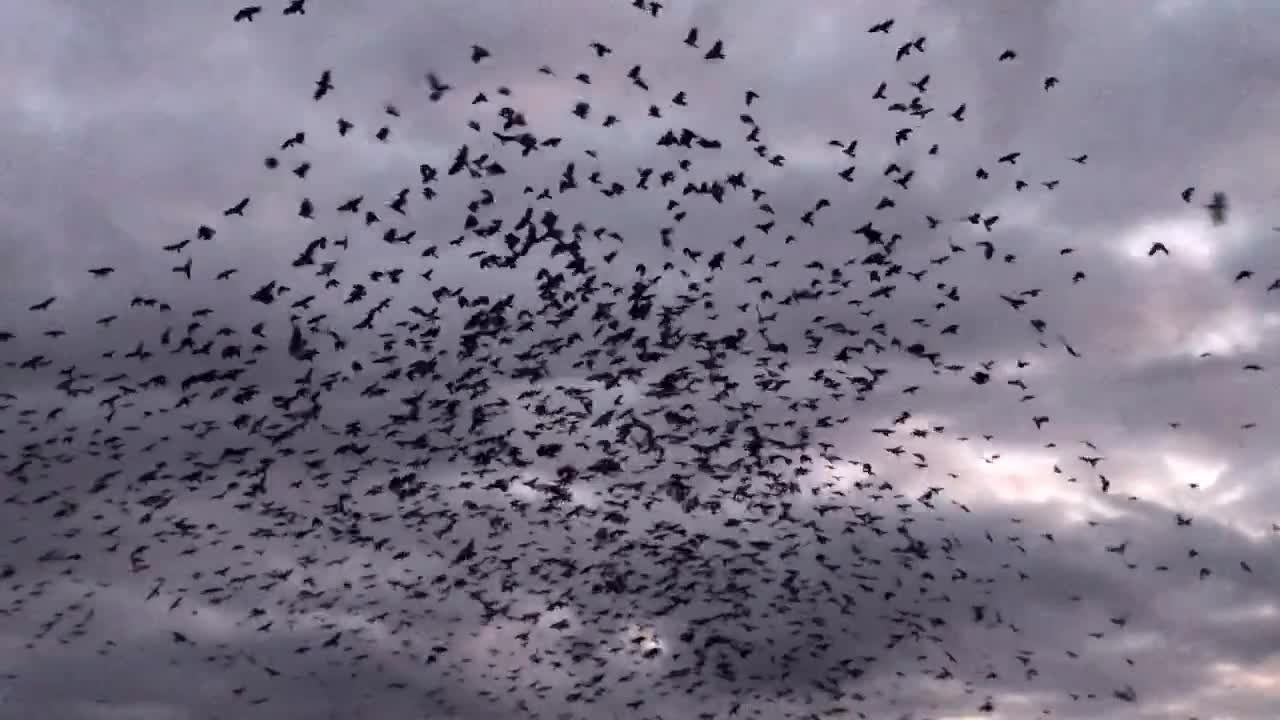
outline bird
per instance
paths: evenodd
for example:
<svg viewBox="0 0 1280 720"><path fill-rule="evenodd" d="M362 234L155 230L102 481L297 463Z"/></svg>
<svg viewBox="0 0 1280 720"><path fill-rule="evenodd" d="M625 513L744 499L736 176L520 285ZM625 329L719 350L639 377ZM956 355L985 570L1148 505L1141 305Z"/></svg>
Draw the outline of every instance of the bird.
<svg viewBox="0 0 1280 720"><path fill-rule="evenodd" d="M262 7L255 5L242 7L235 13L233 18L235 22L239 22L244 21L253 22L255 16L262 11Z"/></svg>
<svg viewBox="0 0 1280 720"><path fill-rule="evenodd" d="M321 74L320 79L316 81L316 87L313 96L314 101L318 101L326 95L334 87L331 81L331 70L326 69Z"/></svg>
<svg viewBox="0 0 1280 720"><path fill-rule="evenodd" d="M879 33L888 34L892 28L895 22L895 18L889 18L872 25L868 30L869 33Z"/></svg>
<svg viewBox="0 0 1280 720"><path fill-rule="evenodd" d="M1211 201L1204 206L1209 210L1212 225L1219 226L1225 224L1228 207L1228 201L1225 193L1221 192L1214 192Z"/></svg>
<svg viewBox="0 0 1280 720"><path fill-rule="evenodd" d="M333 90L333 70L326 70L320 73L320 79L317 78L315 92L311 96L313 100L319 100L326 95L328 95L330 90Z"/></svg>
<svg viewBox="0 0 1280 720"><path fill-rule="evenodd" d="M443 82L433 73L426 73L426 79L429 90L429 99L433 102L437 102L441 100L447 92L451 90L452 86Z"/></svg>

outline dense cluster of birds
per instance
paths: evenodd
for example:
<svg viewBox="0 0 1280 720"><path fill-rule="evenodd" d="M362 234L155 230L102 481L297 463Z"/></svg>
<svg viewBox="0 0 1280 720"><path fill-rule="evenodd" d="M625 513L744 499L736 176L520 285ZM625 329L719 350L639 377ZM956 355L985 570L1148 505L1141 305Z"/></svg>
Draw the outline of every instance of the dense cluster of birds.
<svg viewBox="0 0 1280 720"><path fill-rule="evenodd" d="M55 572L33 580L8 561L0 570L0 613L23 618L58 577L83 580L83 593L49 618L33 618L30 644L92 642L104 658L120 651L109 627L95 626L95 568L122 562L171 620L172 662L238 679L224 700L270 713L274 684L291 676L287 657L266 657L183 627L180 616L196 604L234 614L236 623L384 686L380 693L417 693L424 709L448 711L445 689L462 677L485 678L482 700L519 717L546 717L543 707L578 706L572 717L596 717L603 705L639 717L862 717L893 690L860 685L887 665L906 694L911 682L956 683L983 713L999 703L983 687L1010 674L1034 688L1048 652L1088 662L1086 632L1075 649L1019 650L1009 658L951 644L958 632L1021 633L1014 608L1001 606L1007 586L1037 580L1017 562L986 563L996 544L1022 558L1056 542L1012 517L1006 530L964 524L970 508L947 494L954 473L927 455L938 441L977 444L988 464L999 461L999 439L980 428L954 429L912 413L912 399L944 384L1012 399L1037 431L1053 431L1024 367L947 353L962 302L1003 304L1009 322L1026 327L1029 357L1059 353L1069 363L1084 353L1044 317L1088 277L1071 265L1055 287L963 287L950 281L948 264L1017 264L1022 248L1001 247L997 213L901 218L902 234L885 228L918 173L907 157L929 162L943 147L867 168L859 149L915 147L932 123L964 123L966 102L934 116L932 76L866 88L866 96L902 122L892 136L831 139L837 179L885 188L855 228L820 227L820 213L841 200L819 196L793 218L774 210L761 175L788 164L751 113L766 93L741 90L740 137L709 137L679 124L680 110L698 99L592 41L568 81L579 93L615 79L643 92L659 125L649 162L631 177L606 170L607 151L539 131L509 86L471 88L424 70L420 107L469 103L473 139L384 199L354 189L333 208L310 196L305 180L330 168L308 154L314 130L287 135L264 161L296 198L296 246L281 267L227 267L218 242L255 222L256 198L235 198L184 238L157 249L157 262L188 281L208 276L222 289L241 288L239 311L142 293L96 320L109 344L90 366L60 361L56 320L36 339L0 328L9 391L1 395L3 500L23 521L0 532ZM1030 177L1022 152L1011 148L975 170L975 178L1048 193L1089 165L1085 151L1045 159L1050 175ZM560 214L573 197L607 208L621 196L641 196L663 219L648 238ZM1108 477L1104 448L1071 440L1073 466L1053 467L1051 478L1116 493L1124 479ZM392 143L409 103L382 107L385 123L364 129L334 109L331 133ZM1095 548L1137 572L1252 572L1247 562L1231 567L1149 565L1134 558L1129 538ZM560 120L605 128L637 124L582 96ZM1138 701L1131 678L1115 677L1109 686L1076 688L1064 702ZM723 63L733 47L683 27L691 62ZM341 102L342 69L320 71L308 100L326 108ZM722 206L743 228L682 232L699 212ZM923 63L928 39L920 34L884 46L898 63ZM437 208L454 201L467 210L459 230L439 225ZM469 648L486 631L507 639L480 658ZM1206 206L1214 224L1227 222L1227 198L1218 192ZM662 19L661 3L624 0L649 21ZM907 324L882 320L896 304L921 309ZM50 295L27 308L55 319L60 299ZM873 43L900 31L889 18L868 29ZM554 163L558 175L539 178L523 159ZM844 450L869 434L879 447L855 457ZM498 52L474 45L469 62L484 65ZM93 282L115 282L115 267L93 267ZM428 680L392 670L387 651ZM1017 62L1015 49L991 54L992 64ZM254 22L261 6L236 11L234 21ZM291 0L283 15L305 15L305 0ZM1074 249L1062 246L1049 259L1073 263ZM270 274L261 284L236 285L253 272ZM560 82L559 70L541 66L544 82Z"/></svg>

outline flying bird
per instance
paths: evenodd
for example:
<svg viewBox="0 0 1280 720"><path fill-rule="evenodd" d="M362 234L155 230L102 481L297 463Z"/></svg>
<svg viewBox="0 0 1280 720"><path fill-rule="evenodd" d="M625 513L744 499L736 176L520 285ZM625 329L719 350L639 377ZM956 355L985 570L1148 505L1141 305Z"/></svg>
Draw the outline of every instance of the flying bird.
<svg viewBox="0 0 1280 720"><path fill-rule="evenodd" d="M443 82L433 73L428 72L426 76L429 92L429 99L433 102L437 102L441 100L447 92L451 90L452 86Z"/></svg>
<svg viewBox="0 0 1280 720"><path fill-rule="evenodd" d="M895 23L895 18L890 18L872 25L868 30L869 33L879 33L888 34Z"/></svg>
<svg viewBox="0 0 1280 720"><path fill-rule="evenodd" d="M1218 226L1225 224L1228 210L1228 201L1225 193L1221 192L1213 193L1211 201L1205 206L1209 211L1212 224Z"/></svg>
<svg viewBox="0 0 1280 720"><path fill-rule="evenodd" d="M331 81L331 70L326 69L322 73L320 79L316 81L316 87L313 95L313 99L318 101L326 95L334 87Z"/></svg>

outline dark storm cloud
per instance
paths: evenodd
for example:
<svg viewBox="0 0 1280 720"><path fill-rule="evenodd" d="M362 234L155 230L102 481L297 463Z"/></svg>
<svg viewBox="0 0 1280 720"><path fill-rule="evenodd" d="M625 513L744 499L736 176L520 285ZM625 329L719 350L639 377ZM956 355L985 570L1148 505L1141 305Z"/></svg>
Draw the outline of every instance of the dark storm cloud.
<svg viewBox="0 0 1280 720"><path fill-rule="evenodd" d="M1279 102L1267 10L1238 4L1003 3L1000 8L915 1L895 5L899 25L890 41L865 34L882 8L812 3L698 2L646 23L626 2L386 2L312 7L304 18L282 21L273 5L253 25L232 25L226 3L27 3L5 12L0 117L10 131L0 174L0 327L20 336L4 348L7 361L44 353L58 365L41 373L5 369L0 388L20 396L17 406L49 408L57 366L91 370L107 346L125 350L170 326L181 329L195 307L216 308L206 325L239 325L263 310L247 296L279 273L308 240L359 230L325 221L300 229L293 214L303 192L325 211L357 193L376 207L402 186L415 187L418 162L446 165L459 142L484 143L462 123L480 114L467 102L502 83L538 133L564 136L583 169L582 147L600 150L601 167L634 184L636 167L670 164L654 159L653 139L666 127L693 127L735 150L695 156L693 175L712 179L746 166L752 183L766 188L779 225L765 238L743 221L751 211L742 197L719 208L694 207L677 233L680 245L711 251L746 233L763 259L790 233L802 238L784 249L827 269L802 271L797 261L769 273L764 285L744 284L761 269L728 268L709 286L724 320L691 325L717 333L753 326L730 310L767 287L780 296L871 250L848 230L868 220L902 236L904 265L946 254L948 237L968 251L912 280L875 317L904 342L923 341L957 363L996 360L998 388L973 386L968 372L935 377L925 362L857 357L869 365L894 368L884 392L821 411L851 417L834 452L878 464L876 482L942 485L947 468L977 453L1007 457L962 473L974 512L917 513L920 536L936 543L944 532L977 544L962 556L974 575L1002 576L989 588L957 584L948 608L936 608L956 634L948 643L981 676L985 656L1002 669L967 696L936 688L911 652L889 653L849 690L866 694L869 718L911 712L964 717L987 695L1053 705L1059 717L1136 717L1109 699L1109 689L1129 683L1142 691L1137 717L1161 717L1170 702L1188 715L1266 718L1266 691L1236 687L1229 705L1219 695L1221 662L1274 671L1274 542L1244 532L1268 528L1280 506L1268 473L1276 466L1266 440L1280 421L1270 400L1271 372L1243 374L1240 367L1275 358L1267 270L1280 266L1266 215L1277 181L1266 173L1277 139L1267 120ZM131 712L146 717L204 717L223 711L231 688L271 696L264 717L313 717L329 708L392 717L429 707L449 717L484 718L518 711L483 668L491 646L505 664L527 664L514 629L483 625L462 590L432 609L452 674L426 672L387 628L371 622L367 645L383 671L351 678L341 659L294 652L331 634L300 604L277 622L299 622L287 637L255 633L247 614L271 592L248 592L215 605L188 599L171 613L143 601L152 585L131 570L127 556L99 560L109 540L89 535L49 540L44 524L56 507L3 505L0 526L26 542L5 546L24 593L39 582L48 588L0 620L1 671L20 674L3 711L77 720ZM594 188L556 200L564 224L607 225L628 239L605 279L628 284L638 262L661 268L658 201L634 191L606 202ZM1096 494L1097 474L1076 460L1088 438L1106 458L1114 496L1097 502L1120 515L1095 528L1067 518L1072 502L1056 496L1046 508L1011 490L994 497L980 478L1016 478L1021 486L1067 482L1051 463L1017 460L1039 450L1059 459L1083 495ZM448 191L412 222L444 258L434 283L484 288L492 279L448 244L475 192ZM405 528L386 531L392 544L416 555L396 565L383 555L328 550L353 557L321 585L339 586L346 570L429 579L459 548ZM937 108L925 130L901 149L891 133L906 122L868 102L880 78L898 88L928 71ZM918 417L947 417L947 428L926 449L936 481L882 450L899 442L866 434L907 407ZM814 314L864 328L861 307L803 303L784 311L769 339L787 344L793 365L829 366L840 337L807 357L803 321ZM215 522L224 546L200 553L204 573L238 562L229 547L262 525L213 503L178 499L168 510L198 523ZM1181 229L1178 238L1214 247L1203 265L1128 258L1122 246L1144 227ZM555 186L565 155L505 161L512 174L495 185L500 207L485 217L517 217L523 185ZM763 142L788 156L788 167L770 169L734 145L748 130L736 117L747 87L763 95L749 111L763 128ZM308 133L306 184L265 172L278 143L300 128ZM70 625L91 606L99 613L87 638L59 626L29 649L32 630L90 589L66 575L106 586L59 622ZM772 655L798 644L795 627L738 628L759 650L739 668L766 672ZM1214 486L1193 493L1163 467L1165 456L1189 456L1225 466ZM1221 329L1228 309L1256 324L1211 359L1174 347ZM198 587L179 541L150 551L149 576ZM688 24L725 39L730 61L712 67L678 43ZM190 236L200 222L219 228L214 241L193 241L196 282L168 271L182 260L158 247ZM327 401L333 417L379 423L381 407L343 388ZM282 569L309 551L306 541L258 537L244 543ZM874 212L891 187L879 170L890 161L919 169L898 208ZM259 370L264 394L291 393L296 366L271 354ZM1200 204L1217 188L1231 193L1236 225L1210 232ZM984 601L1002 608L1022 634L973 627L969 606ZM685 607L654 622L671 646L707 607ZM362 599L417 616L427 610L384 582ZM56 324L70 332L57 340L38 338L48 319L24 307L58 294ZM577 98L591 98L595 126L606 112L623 118L622 126L586 128L567 111ZM846 164L827 139L861 139L852 186L834 176ZM433 70L458 88L446 104L425 103L422 76ZM321 516L328 488L304 488L287 504L301 515ZM118 308L135 294L174 299L175 312L127 312ZM403 254L366 244L360 273L404 262ZM45 482L84 491L94 478L54 464ZM314 105L310 85L324 68L334 68L333 104ZM206 645L236 658L222 676L196 664ZM927 54L894 63L893 45L928 33ZM963 299L935 317L935 281L958 285ZM997 294L1043 288L1045 298L1015 312ZM252 194L248 222L222 223L221 209ZM809 229L794 220L820 196L834 205ZM125 474L134 477L190 448L161 449ZM995 233L956 219L977 211L1002 215ZM684 717L680 696L654 697L647 710ZM338 113L356 122L355 143L338 143L332 125ZM73 564L39 563L51 546L93 559ZM750 538L720 528L717 517L689 521L691 532ZM564 545L584 566L608 558L606 549ZM283 458L280 483L306 477L304 458ZM161 352L151 368L179 376L195 370ZM458 490L456 467L424 470L431 482ZM1014 655L1036 648L1039 677L1028 681ZM641 63L655 91L630 87L624 72ZM575 599L579 616L609 611L607 598ZM649 681L691 661L664 656L653 663ZM713 680L696 692L728 705L729 688ZM108 281L91 281L83 269L103 264L122 268ZM195 651L176 650L167 635L179 628L199 644ZM614 48L608 63L595 60L586 44L598 38ZM246 658L280 665L288 677L269 680ZM795 680L819 680L824 666L797 662ZM177 391L152 391L136 403L172 405ZM546 666L521 679L574 684ZM824 577L809 555L793 566L814 583ZM867 646L882 648L892 625L866 629ZM529 537L564 544L554 529L520 526ZM377 614L371 607L333 611L355 624ZM495 56L484 66L465 61L472 42ZM679 88L689 93L690 110L678 114L668 101ZM1036 405L1019 402L1023 391L1003 383L1025 376ZM574 628L593 643L616 623ZM1133 482L1160 489L1139 501L1126 500ZM1085 357L1066 358L1055 333L1063 332ZM1064 693L1102 693L1102 702L1065 702ZM586 372L555 366L554 379L573 383ZM986 264L974 243L990 239L999 254ZM868 617L893 612L890 603L869 597ZM786 421L787 406L770 407L758 421ZM42 436L6 426L8 444ZM1173 512L1196 515L1194 530L1175 526ZM370 139L382 124L394 125L391 144ZM646 519L680 521L681 513L656 508ZM130 660L95 652L111 639ZM995 164L1004 152L1023 152L1015 168ZM1189 207L1176 197L1183 186L1200 186ZM965 101L967 120L938 118ZM1259 276L1235 286L1232 276L1254 266ZM350 312L316 303L348 327ZM388 122L382 104L400 106L402 121ZM1018 50L1017 63L996 63L1000 50ZM750 360L732 368L750 388ZM116 311L122 317L109 329L93 320ZM234 265L243 271L223 282L211 275ZM651 102L668 116L653 122L643 115ZM923 153L931 141L943 145L937 163ZM1063 84L1045 94L1041 82L1056 74ZM105 508L83 494L82 514ZM637 685L603 707L629 713L620 704ZM1123 615L1135 640L1108 621ZM1130 541L1124 558L1102 546ZM1029 326L1032 317L1049 322L1043 337ZM286 318L268 322L277 344ZM926 233L925 213L947 223ZM958 337L939 337L943 326L959 324ZM686 281L655 291L671 299ZM973 179L980 165L993 173L986 183ZM844 271L865 288L863 268ZM831 607L814 613L838 626Z"/></svg>

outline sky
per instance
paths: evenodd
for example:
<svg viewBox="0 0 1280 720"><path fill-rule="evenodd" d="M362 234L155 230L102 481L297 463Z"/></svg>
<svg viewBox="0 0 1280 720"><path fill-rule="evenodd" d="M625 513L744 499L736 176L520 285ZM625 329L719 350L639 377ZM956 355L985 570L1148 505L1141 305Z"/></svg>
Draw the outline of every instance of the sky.
<svg viewBox="0 0 1280 720"><path fill-rule="evenodd" d="M890 5L870 2L675 2L653 18L622 0L321 2L287 18L274 1L252 22L233 22L234 2L26 3L0 0L0 117L9 136L0 157L0 332L0 467L0 718L261 718L722 717L822 713L838 705L874 718L1270 718L1280 703L1280 491L1275 490L1280 404L1273 402L1280 272L1276 115L1280 110L1276 5L1263 1L894 2L889 34L868 33ZM637 264L662 277L655 303L698 306L678 326L719 336L746 327L757 356L725 359L758 424L849 417L817 433L791 528L752 503L725 499L723 513L632 501L627 539L591 540L601 522L562 517L572 505L609 513L608 477L573 483L569 504L549 515L511 512L509 503L542 501L518 481L502 493L469 487L467 459L445 449L416 472L456 531L397 517L394 500L362 492L404 474L422 454L375 437L376 455L346 487L337 482L354 463L319 426L379 425L408 393L441 399L472 362L453 353L468 312L430 293L441 286L537 309L537 268L567 272L556 259L485 271L469 253L497 246L474 237L452 247L483 184L495 200L473 214L514 224L528 206L625 237L583 240L623 328ZM337 353L326 330L309 335L316 379L390 352L379 337L413 305L441 308L439 381L387 380L388 396L361 395L376 369L331 391L319 419L289 444L316 452L277 455L267 496L245 504L218 491L254 463L206 468L203 482L182 477L234 447L269 447L230 428L243 407L204 394L184 408L179 379L227 363L161 348L166 327L178 339L202 307L197 346L217 328L266 324L267 348L236 384L256 384L260 414L272 395L292 395L305 368L288 355L290 301L317 294L299 322L320 313L348 345ZM711 660L688 677L670 676L697 653L680 635L716 606L698 600L663 615L656 600L612 599L536 557L666 574L677 535L773 541L766 569L713 580L750 617L709 623L755 648L726 680ZM886 514L887 537L853 535L889 582L933 571L942 599L923 607L941 640L891 647L913 579L892 600L856 589L867 560L819 507L833 497ZM763 341L755 332L760 291L832 286L829 270L873 251L853 229L868 221L898 241L904 273L891 300L865 300L867 266L843 266L854 294L786 305ZM577 408L563 388L583 388L603 408L654 409L645 384L706 355L685 346L606 393L569 352L546 365L546 403ZM446 176L434 201L418 195L420 163L447 170L460 143L501 162L509 174L482 182ZM528 381L496 377L485 399L507 398L490 431L558 434L519 401ZM335 291L289 264L311 239L349 237ZM936 486L935 507L913 506L913 532L936 548L931 559L901 570L894 507ZM564 141L524 158L489 135L502 104L526 114L531 133ZM839 347L868 337L924 343L964 371L943 371L896 349L836 362ZM565 462L591 463L595 441L615 433L583 426L564 456L503 473L548 482ZM829 604L784 612L769 606L786 569L798 574L800 596L860 597L852 617ZM814 372L862 374L866 365L890 371L865 400L823 391ZM678 188L740 171L764 197L738 191L723 206ZM289 535L344 514L333 507L344 487L364 515L362 532ZM694 169L667 189L634 190L638 167L670 168L683 156ZM687 127L724 143L718 151L655 147L664 129ZM670 406L707 424L724 423L730 414L705 391ZM533 623L482 617L487 602L531 613L564 592L564 606ZM675 471L636 454L626 473L654 492ZM885 111L927 73L926 118ZM792 380L783 394L822 400L813 413L753 385L762 372ZM575 353L603 345L591 315L599 296L563 328L584 336ZM359 194L384 220L375 231L331 208ZM470 538L514 575L452 562ZM830 686L831 653L879 659ZM691 464L682 469L705 502L725 483ZM373 332L351 328L382 297L396 303ZM98 390L72 399L59 385L70 365ZM1203 206L1215 190L1230 198L1229 221L1215 227ZM249 296L272 279L295 288L269 308ZM608 199L586 180L594 169L630 188ZM699 260L660 246L660 229L670 226ZM747 112L779 167L751 152ZM891 162L917 173L906 191L881 171ZM400 187L412 188L406 219L384 207ZM386 223L419 235L403 246L379 240ZM427 100L426 72L453 86L440 103ZM525 341L484 351L515 367ZM165 252L205 223L217 236ZM310 94L325 68L336 87L318 103ZM354 281L370 290L364 306L341 303ZM554 193L569 160L582 187ZM834 321L863 332L853 341L820 330ZM863 461L876 466L873 489L855 487ZM925 47L895 62L898 45L923 35ZM799 219L821 197L831 201L809 227ZM155 355L144 364L122 356L142 342ZM173 310L129 306L133 297L159 298ZM724 41L724 61L702 60L714 38ZM855 160L827 142L859 139ZM302 196L319 208L313 221L297 217ZM368 275L404 267L402 285ZM93 493L94 478L116 470L110 489ZM992 363L987 385L969 381L982 362ZM771 436L794 443L797 429L778 425ZM989 232L963 218L1000 216ZM727 517L761 521L730 534ZM250 195L243 219L222 211ZM593 109L585 122L569 111L582 99ZM313 166L305 180L287 172L304 160ZM648 92L626 78L640 64ZM114 419L100 400L122 394ZM680 42L695 25L701 50ZM551 186L552 201L520 191ZM959 566L975 581L945 582ZM689 214L673 222L668 196ZM170 270L191 259L192 279ZM298 130L304 146L279 149ZM492 54L473 64L473 43ZM163 373L169 386L138 384ZM41 354L48 367L18 367ZM339 138L337 116L355 124Z"/></svg>

